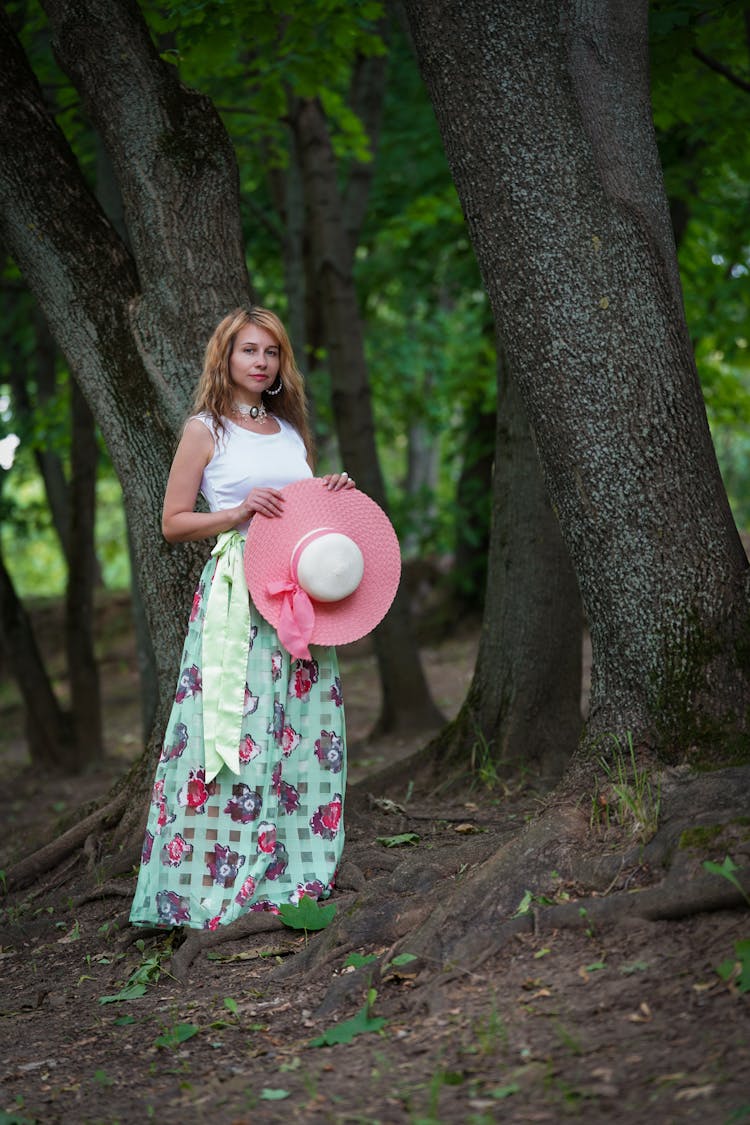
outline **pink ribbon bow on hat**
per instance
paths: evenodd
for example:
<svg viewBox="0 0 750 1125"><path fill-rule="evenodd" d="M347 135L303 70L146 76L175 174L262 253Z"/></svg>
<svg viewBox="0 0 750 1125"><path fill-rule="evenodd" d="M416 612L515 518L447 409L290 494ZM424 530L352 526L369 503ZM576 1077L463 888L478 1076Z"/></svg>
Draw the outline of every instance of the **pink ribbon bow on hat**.
<svg viewBox="0 0 750 1125"><path fill-rule="evenodd" d="M284 595L281 608L277 631L281 644L295 659L311 660L309 643L315 621L315 613L310 597L295 579L285 582L268 582L267 592L272 595Z"/></svg>

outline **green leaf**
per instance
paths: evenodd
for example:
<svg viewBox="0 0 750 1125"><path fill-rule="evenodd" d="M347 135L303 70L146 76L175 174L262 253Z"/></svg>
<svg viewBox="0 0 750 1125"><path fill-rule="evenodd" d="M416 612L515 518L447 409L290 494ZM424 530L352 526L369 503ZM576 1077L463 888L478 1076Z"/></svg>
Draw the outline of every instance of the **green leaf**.
<svg viewBox="0 0 750 1125"><path fill-rule="evenodd" d="M703 861L703 868L710 873L722 876L730 882L739 892L750 906L750 898L747 894L734 873L739 869L728 854L720 865L712 861Z"/></svg>
<svg viewBox="0 0 750 1125"><path fill-rule="evenodd" d="M234 1015L237 1016L239 1013L238 1005L234 999L230 997L226 997L224 1000L224 1005L226 1009Z"/></svg>
<svg viewBox="0 0 750 1125"><path fill-rule="evenodd" d="M336 913L336 908L334 904L321 907L312 899L305 894L296 905L290 904L284 904L278 909L282 922L290 928L300 930L315 931L324 929L331 923Z"/></svg>
<svg viewBox="0 0 750 1125"><path fill-rule="evenodd" d="M406 952L394 957L390 963L393 966L400 966L408 964L413 961L418 960L417 955Z"/></svg>
<svg viewBox="0 0 750 1125"><path fill-rule="evenodd" d="M625 975L630 975L636 972L646 971L649 966L647 962L641 960L637 960L629 964L624 965L620 967L620 972Z"/></svg>
<svg viewBox="0 0 750 1125"><path fill-rule="evenodd" d="M606 968L606 961L596 961L589 964L584 967L586 972L594 972L602 970Z"/></svg>
<svg viewBox="0 0 750 1125"><path fill-rule="evenodd" d="M527 889L523 895L521 900L517 908L512 917L517 917L527 913L530 911L533 900L533 893Z"/></svg>
<svg viewBox="0 0 750 1125"><path fill-rule="evenodd" d="M350 1043L355 1037L366 1033L378 1031L385 1026L387 1021L383 1018L370 1016L370 1004L366 1003L360 1011L353 1017L337 1024L325 1031L323 1035L311 1041L309 1045L313 1047L329 1046Z"/></svg>
<svg viewBox="0 0 750 1125"><path fill-rule="evenodd" d="M350 967L359 968L378 960L377 959L377 955L373 954L363 955L353 951L347 958L344 965L345 968Z"/></svg>
<svg viewBox="0 0 750 1125"><path fill-rule="evenodd" d="M272 1088L264 1087L259 1095L261 1100L273 1101L282 1100L290 1096L290 1092L284 1089L278 1088Z"/></svg>
<svg viewBox="0 0 750 1125"><path fill-rule="evenodd" d="M750 993L750 939L742 939L734 943L735 957L727 959L717 966L716 971L721 978L728 982L734 979L740 994Z"/></svg>
<svg viewBox="0 0 750 1125"><path fill-rule="evenodd" d="M124 1015L114 1020L114 1026L129 1026L137 1022L136 1021L135 1017L131 1015Z"/></svg>
<svg viewBox="0 0 750 1125"><path fill-rule="evenodd" d="M99 1004L104 1004L129 1001L142 997L147 991L146 985L141 983L134 983L126 985L119 993L105 996L99 998Z"/></svg>
<svg viewBox="0 0 750 1125"><path fill-rule="evenodd" d="M490 1097L500 1100L519 1092L521 1087L516 1083L512 1083L504 1086L495 1088L487 1092Z"/></svg>
<svg viewBox="0 0 750 1125"><path fill-rule="evenodd" d="M382 836L376 837L376 842L380 843L389 848L410 845L415 845L419 842L420 838L418 834L409 832L390 836Z"/></svg>
<svg viewBox="0 0 750 1125"><path fill-rule="evenodd" d="M196 1035L200 1030L199 1026L187 1023L179 1023L170 1028L166 1029L165 1032L154 1040L154 1047L170 1049L180 1045Z"/></svg>

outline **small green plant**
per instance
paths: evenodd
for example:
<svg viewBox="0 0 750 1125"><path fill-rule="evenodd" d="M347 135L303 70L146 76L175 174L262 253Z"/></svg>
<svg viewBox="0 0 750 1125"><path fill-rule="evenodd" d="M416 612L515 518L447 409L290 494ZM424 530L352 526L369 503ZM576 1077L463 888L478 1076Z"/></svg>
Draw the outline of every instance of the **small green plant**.
<svg viewBox="0 0 750 1125"><path fill-rule="evenodd" d="M372 1010L377 994L376 989L370 988L367 993L365 1004L354 1016L335 1025L324 1032L322 1036L310 1041L309 1046L314 1047L330 1046L349 1043L358 1035L381 1030L387 1022L384 1018L372 1016Z"/></svg>
<svg viewBox="0 0 750 1125"><path fill-rule="evenodd" d="M593 939L595 936L595 930L593 922L589 917L588 910L584 907L579 907L578 913L584 922L588 922L585 932L586 936Z"/></svg>
<svg viewBox="0 0 750 1125"><path fill-rule="evenodd" d="M475 739L472 746L470 756L470 770L476 782L485 789L492 790L500 784L502 780L497 767L497 763L492 754L491 744L487 740L482 730L475 723Z"/></svg>
<svg viewBox="0 0 750 1125"><path fill-rule="evenodd" d="M488 1056L495 1054L500 1050L506 1047L508 1042L508 1031L497 1009L495 999L488 1014L479 1018L474 1025L473 1032L481 1054Z"/></svg>
<svg viewBox="0 0 750 1125"><path fill-rule="evenodd" d="M733 861L729 855L727 855L721 865L709 860L704 861L702 865L704 869L710 873L721 876L731 883L739 892L744 899L748 906L750 906L750 898L743 888L735 874L740 869Z"/></svg>
<svg viewBox="0 0 750 1125"><path fill-rule="evenodd" d="M420 835L410 832L390 836L382 836L376 837L376 841L384 846L389 848L419 844Z"/></svg>
<svg viewBox="0 0 750 1125"><path fill-rule="evenodd" d="M159 949L148 957L144 957L143 961L130 975L124 986L118 993L100 997L99 1004L105 1004L135 1000L145 995L148 985L157 981L163 971L162 960L171 953L171 947L163 949ZM143 954L145 950L145 944L142 939L135 944L139 951Z"/></svg>
<svg viewBox="0 0 750 1125"><path fill-rule="evenodd" d="M155 1038L154 1042L154 1046L161 1049L174 1049L200 1032L200 1026L189 1023L178 1023L172 1026L164 1028L163 1033Z"/></svg>
<svg viewBox="0 0 750 1125"><path fill-rule="evenodd" d="M325 906L320 906L311 898L307 895L303 895L297 904L284 904L280 906L279 911L280 918L284 925L290 928L298 930L304 930L306 945L309 932L321 930L330 925L336 913L336 906L332 904Z"/></svg>
<svg viewBox="0 0 750 1125"><path fill-rule="evenodd" d="M718 966L716 970L721 979L728 983L733 981L741 995L750 992L750 939L742 939L734 943L735 956L724 961Z"/></svg>
<svg viewBox="0 0 750 1125"><path fill-rule="evenodd" d="M611 739L614 747L610 759L600 754L599 761L609 781L609 794L597 789L592 798L591 824L608 828L612 824L629 829L633 836L641 842L646 843L655 835L658 825L661 797L659 784L652 788L648 770L639 768L631 733L627 732L624 746L620 738L612 733L604 737Z"/></svg>

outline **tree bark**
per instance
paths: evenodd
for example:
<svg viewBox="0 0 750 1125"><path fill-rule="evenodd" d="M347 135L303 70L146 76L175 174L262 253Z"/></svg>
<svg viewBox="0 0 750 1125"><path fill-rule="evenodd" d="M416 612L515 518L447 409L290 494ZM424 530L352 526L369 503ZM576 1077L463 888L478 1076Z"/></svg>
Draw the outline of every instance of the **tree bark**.
<svg viewBox="0 0 750 1125"><path fill-rule="evenodd" d="M750 642L746 559L734 526L710 438L684 315L672 233L650 115L645 4L614 0L599 4L474 0L459 6L444 0L406 0L421 68L435 107L448 157L506 353L536 439L551 499L574 565L591 630L594 664L588 746L596 735L629 732L668 761L703 755L709 761L748 757Z"/></svg>
<svg viewBox="0 0 750 1125"><path fill-rule="evenodd" d="M298 140L309 220L312 255L331 371L333 410L342 462L355 478L359 487L386 510L387 502L375 444L374 423L364 348L364 337L354 281L352 240L342 221L343 205L338 185L336 164L323 111L317 99L298 103L293 109L292 120ZM373 635L383 692L382 709L378 725L381 730L436 725L441 721L425 679L404 593L398 593L388 615Z"/></svg>
<svg viewBox="0 0 750 1125"><path fill-rule="evenodd" d="M46 672L29 617L15 590L12 579L0 554L0 642L7 665L16 681L24 702L29 753L33 767L60 772L66 770L71 750L71 743L69 718L60 706Z"/></svg>
<svg viewBox="0 0 750 1125"><path fill-rule="evenodd" d="M580 710L583 614L575 576L556 518L550 506L532 437L517 387L500 358L498 365L498 404L487 585L484 616L474 677L452 738L441 743L447 759L452 745L460 746L465 757L467 743L474 746L474 768L493 768L504 777L542 776L547 782L559 779L576 746L581 728ZM440 769L442 755L435 755Z"/></svg>
<svg viewBox="0 0 750 1125"><path fill-rule="evenodd" d="M68 677L70 685L74 751L73 769L79 771L100 758L103 752L101 697L98 670L94 648L94 594L97 570L94 537L96 509L96 472L99 452L93 415L77 386L73 381L71 408L72 429L70 494L71 520L65 622Z"/></svg>
<svg viewBox="0 0 750 1125"><path fill-rule="evenodd" d="M156 746L170 704L190 600L206 550L199 543L170 546L163 541L157 521L179 426L187 412L189 390L195 387L208 334L223 313L247 299L246 274L238 214L236 165L223 128L208 101L182 88L155 52L134 3L48 4L59 53L90 108L115 164L123 194L133 258L91 195L63 137L47 114L39 87L4 14L0 11L0 146L0 236L19 265L100 426L123 489L129 525L137 550L136 565L154 645L160 700L150 746ZM138 773L139 784L151 770Z"/></svg>
<svg viewBox="0 0 750 1125"><path fill-rule="evenodd" d="M239 182L234 150L210 99L181 85L175 68L160 60L135 0L44 0L56 57L80 94L86 113L107 147L120 187L130 248L137 263L140 291L131 308L132 328L141 354L168 410L173 430L180 426L199 374L202 349L196 350L196 340L204 345L222 314L248 301L248 281L239 222Z"/></svg>

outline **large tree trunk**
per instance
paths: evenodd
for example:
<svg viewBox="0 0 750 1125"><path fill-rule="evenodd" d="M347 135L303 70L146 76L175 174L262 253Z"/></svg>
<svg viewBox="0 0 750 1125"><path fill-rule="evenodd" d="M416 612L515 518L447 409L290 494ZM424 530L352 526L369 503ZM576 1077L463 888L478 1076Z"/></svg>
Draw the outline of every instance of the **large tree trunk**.
<svg viewBox="0 0 750 1125"><path fill-rule="evenodd" d="M353 250L351 234L342 221L345 210L338 186L336 164L323 111L317 99L296 104L292 121L298 140L310 227L312 252L331 375L334 414L342 462L356 480L359 487L384 508L388 507L376 449L373 414L364 348L364 335L353 276ZM386 618L373 635L383 692L382 707L378 726L383 731L435 725L441 721L425 680L404 591L398 593Z"/></svg>
<svg viewBox="0 0 750 1125"><path fill-rule="evenodd" d="M651 122L648 82L646 3L614 0L593 7L547 0L531 6L520 1L472 0L459 6L444 0L406 0L413 35L500 333L536 439L552 503L572 558L591 629L594 664L589 734L630 732L668 760L704 753L712 760L732 753L747 758L748 652L747 563L729 509L714 455L684 317L671 228Z"/></svg>
<svg viewBox="0 0 750 1125"><path fill-rule="evenodd" d="M133 257L126 248L87 189L66 142L45 109L39 88L4 13L0 13L0 148L0 235L24 274L100 426L122 485L128 520L137 551L137 567L155 652L160 701L149 749L155 751L170 702L190 598L206 549L199 544L168 546L160 535L158 516L177 434L200 370L205 341L221 314L249 299L237 204L237 171L231 146L210 101L180 87L172 68L158 59L136 4L107 1L91 5L47 4L61 61L72 76L107 145L121 184ZM126 817L138 825L152 767L146 754L130 778Z"/></svg>

